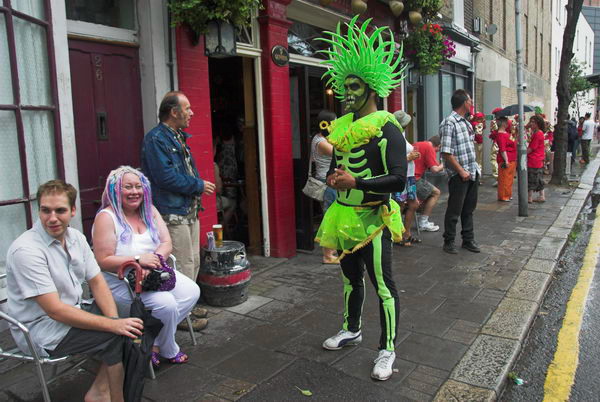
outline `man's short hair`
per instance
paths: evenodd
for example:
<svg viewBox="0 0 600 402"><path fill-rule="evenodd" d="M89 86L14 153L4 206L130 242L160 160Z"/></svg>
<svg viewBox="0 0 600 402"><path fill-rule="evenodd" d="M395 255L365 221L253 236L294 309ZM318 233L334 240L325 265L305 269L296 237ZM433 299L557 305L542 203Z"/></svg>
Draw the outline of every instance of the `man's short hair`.
<svg viewBox="0 0 600 402"><path fill-rule="evenodd" d="M585 115L585 119L587 119L591 117L591 113L589 112L588 111Z"/></svg>
<svg viewBox="0 0 600 402"><path fill-rule="evenodd" d="M180 109L180 104L179 95L185 95L179 91L170 91L164 96L159 107L159 113L158 115L160 123L168 120L172 109Z"/></svg>
<svg viewBox="0 0 600 402"><path fill-rule="evenodd" d="M429 140L432 144L434 148L440 146L441 144L441 138L437 135L430 137Z"/></svg>
<svg viewBox="0 0 600 402"><path fill-rule="evenodd" d="M458 108L464 104L470 97L470 96L469 92L463 89L459 89L455 90L451 98L451 103L453 110L457 109Z"/></svg>
<svg viewBox="0 0 600 402"><path fill-rule="evenodd" d="M77 194L77 190L70 184L60 179L56 179L47 182L43 184L38 188L36 196L38 203L38 209L42 196L50 194L65 194L69 201L69 205L72 209L75 205Z"/></svg>
<svg viewBox="0 0 600 402"><path fill-rule="evenodd" d="M544 130L545 128L545 123L544 119L537 115L534 115L530 117L530 121L534 121L536 124L539 130Z"/></svg>

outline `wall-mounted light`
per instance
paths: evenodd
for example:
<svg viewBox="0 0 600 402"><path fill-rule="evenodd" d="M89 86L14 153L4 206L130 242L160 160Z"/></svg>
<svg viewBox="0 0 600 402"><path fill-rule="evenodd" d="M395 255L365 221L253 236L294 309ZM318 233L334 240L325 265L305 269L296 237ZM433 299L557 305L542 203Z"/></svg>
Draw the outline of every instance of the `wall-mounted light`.
<svg viewBox="0 0 600 402"><path fill-rule="evenodd" d="M326 94L329 95L333 95L333 90L331 88L327 88L329 89L326 89Z"/></svg>
<svg viewBox="0 0 600 402"><path fill-rule="evenodd" d="M205 55L210 57L223 58L237 55L236 54L236 40L235 27L230 23L226 21L217 20L213 20L208 23L208 30L205 36Z"/></svg>

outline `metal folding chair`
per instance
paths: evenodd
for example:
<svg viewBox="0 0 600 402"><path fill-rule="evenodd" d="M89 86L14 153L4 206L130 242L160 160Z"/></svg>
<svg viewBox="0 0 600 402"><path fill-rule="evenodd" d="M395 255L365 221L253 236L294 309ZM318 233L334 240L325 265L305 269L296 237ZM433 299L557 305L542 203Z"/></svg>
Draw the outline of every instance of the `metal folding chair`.
<svg viewBox="0 0 600 402"><path fill-rule="evenodd" d="M46 357L41 357L37 352L36 346L31 338L28 328L16 319L1 311L0 312L0 318L14 325L23 333L29 349L29 354L25 354L16 347L6 350L0 348L0 362L7 359L17 360L23 362L35 364L35 370L42 389L43 398L45 402L52 402L47 387L67 372L80 366L87 361L87 358L77 361L71 356L63 356L54 358ZM51 374L47 380L42 367L43 365L47 365L51 366ZM62 363L69 363L68 367L63 367L59 373L58 369L58 365ZM0 274L0 279L6 278L6 274Z"/></svg>

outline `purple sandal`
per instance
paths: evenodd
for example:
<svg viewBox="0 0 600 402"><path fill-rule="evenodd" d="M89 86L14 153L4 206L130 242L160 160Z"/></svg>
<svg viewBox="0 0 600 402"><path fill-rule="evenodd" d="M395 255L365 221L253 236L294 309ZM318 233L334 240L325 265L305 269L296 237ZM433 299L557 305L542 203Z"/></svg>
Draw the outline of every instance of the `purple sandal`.
<svg viewBox="0 0 600 402"><path fill-rule="evenodd" d="M158 368L160 365L160 361L159 354L156 352L152 352L151 356L151 360L152 364L155 368Z"/></svg>
<svg viewBox="0 0 600 402"><path fill-rule="evenodd" d="M188 362L189 357L184 353L180 351L180 352L177 353L176 356L168 360L173 364L183 364Z"/></svg>

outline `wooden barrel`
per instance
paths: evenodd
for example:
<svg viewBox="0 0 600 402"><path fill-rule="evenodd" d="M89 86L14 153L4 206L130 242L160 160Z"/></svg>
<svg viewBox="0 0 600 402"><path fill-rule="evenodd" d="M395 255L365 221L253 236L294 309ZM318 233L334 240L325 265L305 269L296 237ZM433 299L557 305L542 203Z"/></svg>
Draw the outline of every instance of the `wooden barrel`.
<svg viewBox="0 0 600 402"><path fill-rule="evenodd" d="M198 281L201 288L201 295L206 303L213 306L228 307L237 305L247 300L248 294L248 288L251 277L250 264L246 257L245 247L243 243L235 241L223 241L223 246L210 250L204 248Z"/></svg>

